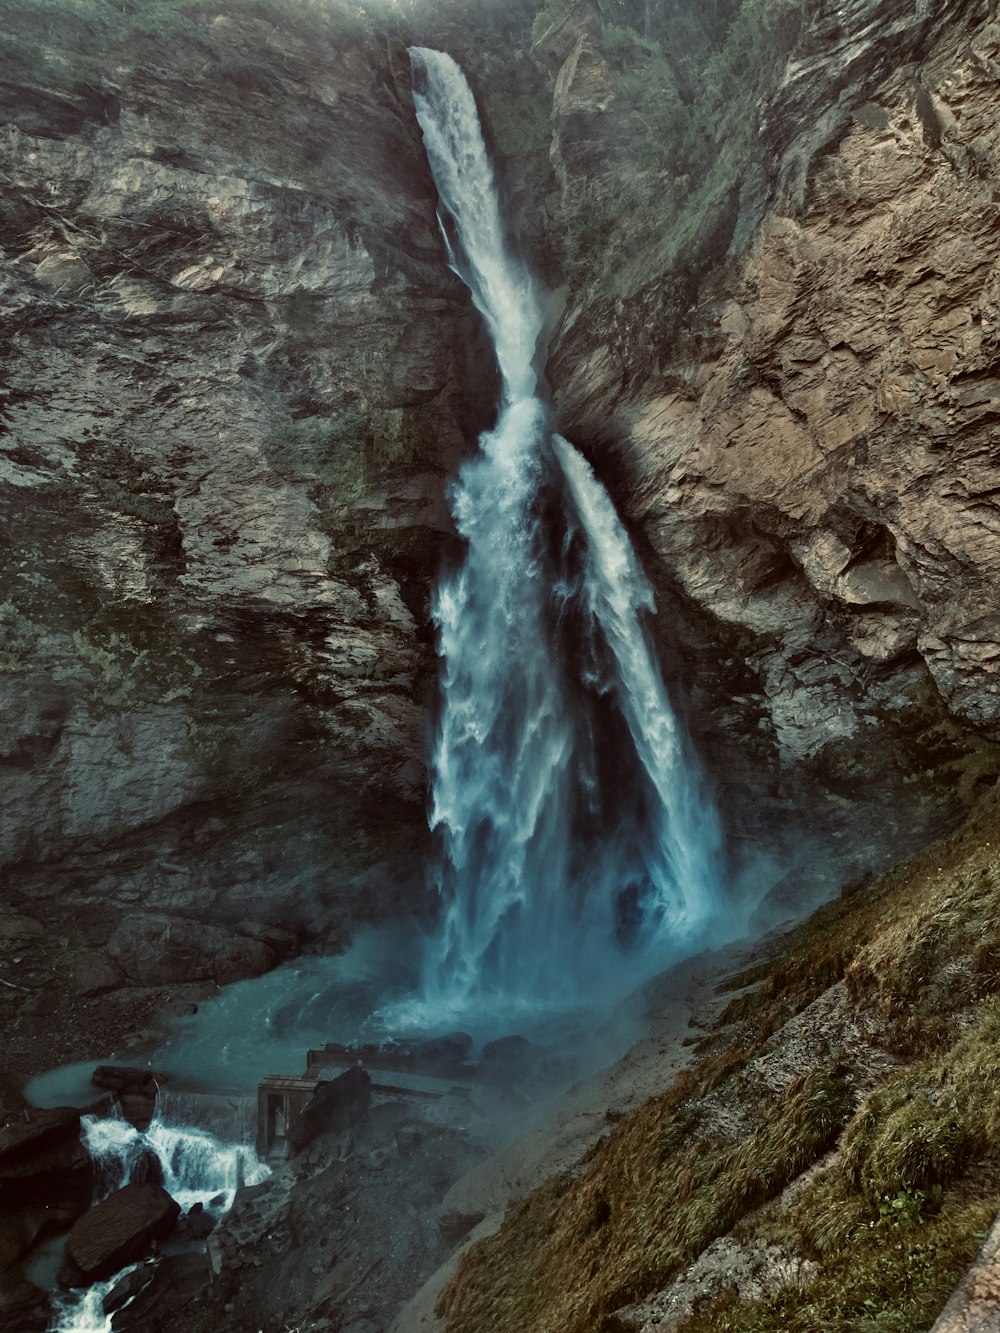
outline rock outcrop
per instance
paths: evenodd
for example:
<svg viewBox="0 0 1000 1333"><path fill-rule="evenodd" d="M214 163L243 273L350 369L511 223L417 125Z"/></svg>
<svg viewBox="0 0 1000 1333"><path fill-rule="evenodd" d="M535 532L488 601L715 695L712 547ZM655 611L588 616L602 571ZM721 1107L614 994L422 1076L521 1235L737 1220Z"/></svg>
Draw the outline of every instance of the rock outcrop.
<svg viewBox="0 0 1000 1333"><path fill-rule="evenodd" d="M660 588L665 656L700 661L688 681L691 715L746 833L772 795L810 792L810 820L839 822L859 776L883 804L887 841L894 843L915 812L913 776L956 756L923 752L914 735L948 720L994 740L1000 733L1000 632L995 593L1000 565L996 393L999 370L996 205L1000 147L995 115L1000 33L985 4L961 0L931 7L857 2L786 23L782 73L740 101L735 71L732 104L715 106L718 158L704 189L688 179L651 196L637 257L577 277L553 351L550 372L566 429L587 446L641 537ZM571 18L542 38L539 51L554 62L554 146L568 219L585 196L595 212L629 195L636 161L620 148L627 125L635 125L633 67L616 66L592 8L580 4ZM924 809L908 827L911 839L940 818Z"/></svg>
<svg viewBox="0 0 1000 1333"><path fill-rule="evenodd" d="M345 9L288 16L234 4L178 22L157 42L123 15L121 29L38 27L32 5L15 5L5 24L22 55L0 101L0 293L4 372L0 411L0 495L6 539L0 591L2 796L0 858L13 900L74 903L92 948L107 941L110 903L236 919L239 913L312 926L344 915L381 915L413 878L413 850L422 836L424 701L433 664L427 625L427 593L448 529L443 484L482 415L477 326L462 288L443 264L433 193L408 95L408 63L398 35L387 43ZM84 991L114 984L107 971L80 980ZM245 970L261 970L256 945Z"/></svg>
<svg viewBox="0 0 1000 1333"><path fill-rule="evenodd" d="M181 1208L161 1186L153 1184L129 1184L89 1210L72 1228L66 1242L65 1256L59 1279L66 1286L84 1285L109 1277L122 1268L144 1257L154 1243L166 1237L173 1230Z"/></svg>

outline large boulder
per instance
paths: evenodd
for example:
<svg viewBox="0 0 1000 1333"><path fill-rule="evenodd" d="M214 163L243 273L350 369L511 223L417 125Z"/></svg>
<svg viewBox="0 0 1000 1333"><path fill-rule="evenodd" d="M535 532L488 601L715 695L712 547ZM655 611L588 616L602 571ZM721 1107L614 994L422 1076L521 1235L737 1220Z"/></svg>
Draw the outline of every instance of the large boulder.
<svg viewBox="0 0 1000 1333"><path fill-rule="evenodd" d="M124 1118L143 1134L148 1128L154 1116L160 1086L166 1082L166 1077L153 1071L126 1066L98 1066L91 1077L94 1086L114 1093Z"/></svg>
<svg viewBox="0 0 1000 1333"><path fill-rule="evenodd" d="M181 1208L162 1187L152 1184L129 1184L92 1208L75 1223L67 1239L64 1259L57 1278L63 1286L78 1286L108 1278L123 1267L140 1259L149 1252L154 1243L168 1235L175 1227Z"/></svg>
<svg viewBox="0 0 1000 1333"><path fill-rule="evenodd" d="M415 1062L430 1065L461 1065L469 1059L474 1046L474 1040L469 1034L462 1032L452 1032L420 1042L413 1047L412 1055Z"/></svg>
<svg viewBox="0 0 1000 1333"><path fill-rule="evenodd" d="M205 1253L186 1253L163 1258L154 1265L151 1274L141 1269L114 1288L104 1303L104 1311L113 1315L111 1327L114 1333L172 1333L195 1325L211 1276L211 1269ZM143 1276L120 1291L121 1287L138 1273ZM114 1307L109 1309L109 1299Z"/></svg>
<svg viewBox="0 0 1000 1333"><path fill-rule="evenodd" d="M147 986L213 979L219 985L262 974L274 966L278 956L268 944L216 925L158 913L139 913L123 919L107 944L107 951L133 981Z"/></svg>
<svg viewBox="0 0 1000 1333"><path fill-rule="evenodd" d="M318 1085L310 1101L290 1125L287 1137L290 1150L293 1154L299 1152L320 1135L330 1133L342 1133L358 1123L367 1112L371 1098L371 1078L361 1067L353 1067L337 1078Z"/></svg>
<svg viewBox="0 0 1000 1333"><path fill-rule="evenodd" d="M18 1267L12 1267L0 1273L0 1327L15 1330L19 1333L44 1333L50 1326L51 1314L49 1300L39 1288L26 1280Z"/></svg>
<svg viewBox="0 0 1000 1333"><path fill-rule="evenodd" d="M0 1205L5 1209L45 1207L69 1220L83 1211L89 1200L90 1178L90 1160L80 1140L80 1113L73 1108L29 1109L0 1130Z"/></svg>

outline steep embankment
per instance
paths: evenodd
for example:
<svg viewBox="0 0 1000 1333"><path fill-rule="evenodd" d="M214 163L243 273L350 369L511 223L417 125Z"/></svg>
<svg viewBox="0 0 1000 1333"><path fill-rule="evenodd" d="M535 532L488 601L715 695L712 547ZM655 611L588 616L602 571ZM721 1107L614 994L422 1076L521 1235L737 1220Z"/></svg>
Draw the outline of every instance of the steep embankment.
<svg viewBox="0 0 1000 1333"><path fill-rule="evenodd" d="M725 991L740 991L698 1045L702 1060L639 1109L622 1118L574 1168L548 1182L510 1210L498 1234L469 1250L438 1306L449 1333L643 1329L643 1333L816 1332L929 1328L1000 1206L997 1107L997 976L1000 814L991 794L954 837L909 862L868 890L831 905L790 935L774 959L726 982Z"/></svg>

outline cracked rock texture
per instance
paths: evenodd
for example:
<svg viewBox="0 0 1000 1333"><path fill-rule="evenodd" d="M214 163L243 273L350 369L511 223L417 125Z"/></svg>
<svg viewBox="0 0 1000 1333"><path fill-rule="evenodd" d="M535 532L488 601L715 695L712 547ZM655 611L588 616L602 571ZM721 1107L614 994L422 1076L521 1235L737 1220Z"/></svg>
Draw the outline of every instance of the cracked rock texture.
<svg viewBox="0 0 1000 1333"><path fill-rule="evenodd" d="M73 910L89 945L103 946L128 904L199 920L256 915L336 939L346 921L419 907L426 711L434 673L427 593L450 535L443 485L493 398L488 357L464 291L445 266L433 193L410 103L405 46L351 24L344 10L289 16L234 2L159 33L99 31L89 63L75 46L72 23L42 30L33 4L14 5L0 101L0 506L4 535L0 581L0 859L7 898L41 912ZM266 962L258 946L242 941L251 972Z"/></svg>
<svg viewBox="0 0 1000 1333"><path fill-rule="evenodd" d="M647 544L647 559L685 609L662 629L669 653L701 658L691 689L693 717L710 753L728 750L728 773L740 784L738 750L753 754L753 782L770 770L776 794L813 789L819 803L851 774L872 786L894 749L903 783L920 763L905 738L928 701L940 699L954 722L994 739L1000 735L1000 237L998 229L1000 29L984 4L960 0L933 6L859 2L810 13L775 89L756 107L752 151L734 174L724 235L708 215L681 297L675 271L651 264L627 292L590 278L573 291L549 363L558 405L568 427L611 476L617 499ZM555 68L553 152L564 193L616 182L616 72L602 54L587 5L540 44ZM742 689L712 664L733 655L748 668Z"/></svg>

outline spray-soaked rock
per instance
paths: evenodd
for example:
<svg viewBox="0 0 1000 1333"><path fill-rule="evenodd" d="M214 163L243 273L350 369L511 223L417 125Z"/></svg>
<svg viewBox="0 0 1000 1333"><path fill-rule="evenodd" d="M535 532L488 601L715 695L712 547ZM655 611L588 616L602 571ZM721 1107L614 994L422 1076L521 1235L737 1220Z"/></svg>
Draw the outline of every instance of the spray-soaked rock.
<svg viewBox="0 0 1000 1333"><path fill-rule="evenodd" d="M58 1281L65 1286L77 1286L104 1279L148 1253L155 1242L169 1235L175 1226L181 1208L162 1187L151 1184L129 1184L89 1210L73 1227L67 1239L64 1262L58 1273Z"/></svg>
<svg viewBox="0 0 1000 1333"><path fill-rule="evenodd" d="M287 1139L291 1153L298 1153L321 1134L342 1133L358 1123L367 1112L371 1097L371 1077L362 1069L354 1066L334 1080L320 1083L311 1100L289 1127Z"/></svg>
<svg viewBox="0 0 1000 1333"><path fill-rule="evenodd" d="M166 1078L151 1071L125 1066L98 1066L91 1078L95 1086L113 1092L122 1114L126 1120L141 1132L146 1132L154 1116L159 1089Z"/></svg>
<svg viewBox="0 0 1000 1333"><path fill-rule="evenodd" d="M4 1208L43 1207L51 1210L53 1217L69 1221L85 1209L89 1200L90 1160L80 1140L79 1113L70 1107L41 1110L31 1108L19 1119L0 1130L0 1203Z"/></svg>
<svg viewBox="0 0 1000 1333"><path fill-rule="evenodd" d="M414 1046L412 1053L415 1064L461 1064L468 1060L474 1045L473 1037L463 1032L454 1032L424 1041Z"/></svg>

